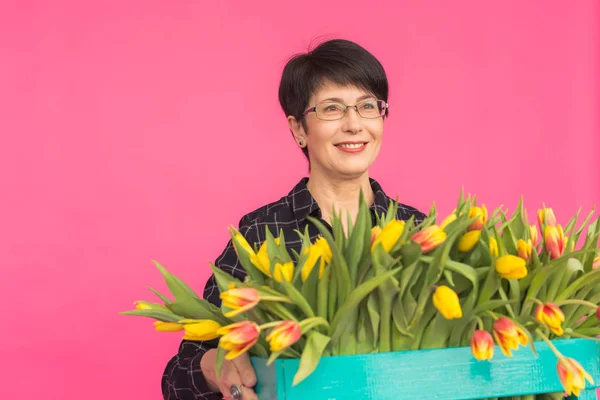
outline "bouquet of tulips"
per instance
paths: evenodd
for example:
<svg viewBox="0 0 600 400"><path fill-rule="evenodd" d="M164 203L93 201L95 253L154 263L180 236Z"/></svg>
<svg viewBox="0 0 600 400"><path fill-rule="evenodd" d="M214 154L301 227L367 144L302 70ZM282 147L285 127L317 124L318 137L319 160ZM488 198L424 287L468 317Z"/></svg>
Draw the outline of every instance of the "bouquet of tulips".
<svg viewBox="0 0 600 400"><path fill-rule="evenodd" d="M276 237L267 229L266 240L260 247L250 245L234 227L229 228L233 244L247 276L243 282L212 265L222 300L220 308L199 297L190 287L157 263L174 299L152 290L162 302L137 301L134 309L123 314L151 317L158 331L183 331L186 340L209 340L219 338L218 364L244 353L267 358L269 364L279 357L301 359L292 384L297 385L314 371L321 357L409 350L470 346L474 358L481 361L493 359L495 343L507 357L521 346L531 346L535 354L534 342L544 340L557 355L557 372L567 394L578 394L592 378L576 360L562 356L551 341L572 337L594 339L600 334L600 253L598 246L600 219L590 223L593 210L578 227L578 211L564 228L558 223L551 209L545 207L538 211L537 222L530 225L521 199L512 216L500 206L489 216L485 205L478 206L476 198L461 194L456 209L438 224L435 205L422 223L396 220L397 204L392 203L387 214L378 215L373 227L368 206L361 195L359 215L344 228L341 215L335 213L330 229L316 219L310 219L322 234L312 243L307 231L298 233L303 243L300 252L288 252L282 232Z"/></svg>

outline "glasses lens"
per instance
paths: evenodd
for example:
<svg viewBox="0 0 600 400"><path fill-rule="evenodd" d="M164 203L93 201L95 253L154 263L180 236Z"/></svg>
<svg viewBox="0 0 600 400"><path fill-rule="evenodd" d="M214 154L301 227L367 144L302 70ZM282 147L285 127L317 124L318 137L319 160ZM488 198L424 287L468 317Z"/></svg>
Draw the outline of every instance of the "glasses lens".
<svg viewBox="0 0 600 400"><path fill-rule="evenodd" d="M318 118L326 120L333 120L342 118L344 115L344 108L341 104L335 103L324 103L317 105L316 110Z"/></svg>
<svg viewBox="0 0 600 400"><path fill-rule="evenodd" d="M358 110L360 115L364 118L377 118L385 114L385 102L380 100L368 100L359 104L358 105Z"/></svg>

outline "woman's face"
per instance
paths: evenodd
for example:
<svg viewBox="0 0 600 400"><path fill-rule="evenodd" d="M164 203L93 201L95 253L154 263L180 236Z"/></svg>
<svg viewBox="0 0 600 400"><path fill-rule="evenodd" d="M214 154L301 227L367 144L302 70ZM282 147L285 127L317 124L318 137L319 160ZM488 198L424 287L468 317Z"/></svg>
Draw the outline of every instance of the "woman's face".
<svg viewBox="0 0 600 400"><path fill-rule="evenodd" d="M308 147L312 173L323 173L332 177L349 179L359 177L366 173L379 154L383 133L383 118L367 119L359 116L355 108L348 108L343 118L331 121L319 119L314 111L305 115L306 125L306 130L291 117L290 126L298 142L303 141L302 146ZM327 83L309 99L308 109L323 102L334 102L346 105L355 105L364 100L377 100L374 96L359 88L339 86L331 83Z"/></svg>

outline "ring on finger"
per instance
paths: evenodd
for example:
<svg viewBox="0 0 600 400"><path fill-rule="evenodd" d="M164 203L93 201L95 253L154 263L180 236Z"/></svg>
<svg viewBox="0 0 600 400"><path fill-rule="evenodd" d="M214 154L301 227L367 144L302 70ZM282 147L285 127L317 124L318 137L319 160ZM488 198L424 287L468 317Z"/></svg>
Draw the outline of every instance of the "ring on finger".
<svg viewBox="0 0 600 400"><path fill-rule="evenodd" d="M230 393L232 397L234 400L238 400L242 399L242 388L244 387L243 383L242 385L235 385L235 384L230 387Z"/></svg>

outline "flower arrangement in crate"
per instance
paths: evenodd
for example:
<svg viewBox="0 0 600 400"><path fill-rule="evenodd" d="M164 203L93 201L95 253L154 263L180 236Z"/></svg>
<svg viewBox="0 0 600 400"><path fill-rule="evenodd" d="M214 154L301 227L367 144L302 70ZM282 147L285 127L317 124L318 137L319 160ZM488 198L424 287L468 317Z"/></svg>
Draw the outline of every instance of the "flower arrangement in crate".
<svg viewBox="0 0 600 400"><path fill-rule="evenodd" d="M322 234L312 243L307 231L298 233L303 240L300 252L288 252L282 232L275 238L267 228L264 244L251 246L235 228L230 228L233 245L247 276L243 282L212 265L222 300L220 308L199 297L190 287L157 263L174 300L151 288L162 302L136 301L136 308L123 314L151 317L158 331L183 331L186 340L210 340L219 338L218 364L246 353L267 358L269 364L279 357L301 359L292 384L297 385L314 371L321 357L409 350L470 346L474 357L480 361L493 359L495 343L507 357L521 345L534 347L534 341L544 340L557 355L557 374L567 394L578 394L592 378L576 360L562 356L551 341L570 337L595 339L600 333L600 253L598 246L600 218L589 224L593 212L577 227L578 211L563 229L550 208L539 209L536 223L530 225L521 200L511 217L500 206L489 216L485 205L477 206L477 199L461 194L456 209L438 225L435 205L422 223L396 220L397 203L392 203L387 213L377 216L376 224L372 226L369 208L361 195L359 212L354 224L350 219L345 230L340 215L334 212L331 230L316 219L310 218ZM578 241L585 230L585 240L578 248Z"/></svg>

